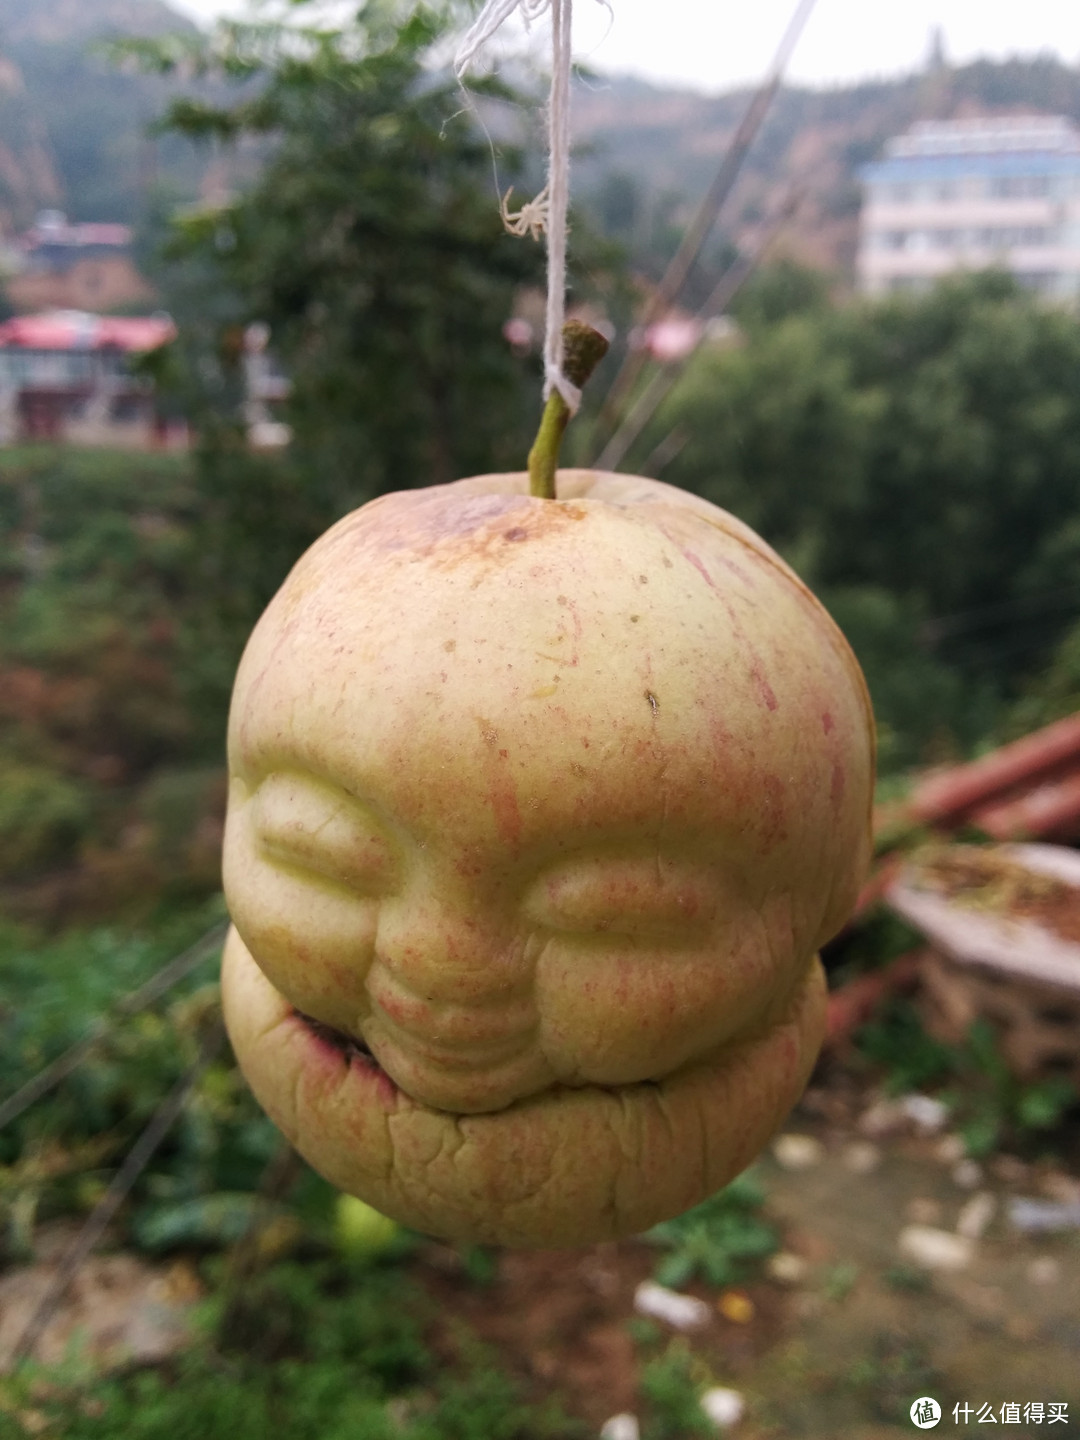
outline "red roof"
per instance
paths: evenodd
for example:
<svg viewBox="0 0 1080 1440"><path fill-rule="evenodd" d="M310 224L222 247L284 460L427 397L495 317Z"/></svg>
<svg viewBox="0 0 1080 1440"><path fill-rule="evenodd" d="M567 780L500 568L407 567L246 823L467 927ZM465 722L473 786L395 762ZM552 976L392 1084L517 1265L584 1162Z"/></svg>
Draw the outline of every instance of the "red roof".
<svg viewBox="0 0 1080 1440"><path fill-rule="evenodd" d="M78 311L57 311L15 317L0 325L0 346L39 350L94 350L114 348L129 352L150 351L175 338L176 328L170 317L163 315L136 317L99 316Z"/></svg>
<svg viewBox="0 0 1080 1440"><path fill-rule="evenodd" d="M31 252L42 246L82 247L87 246L97 247L101 246L127 248L132 244L133 233L130 227L114 223L81 223L70 225L66 224L37 225L23 237L22 244L24 249Z"/></svg>

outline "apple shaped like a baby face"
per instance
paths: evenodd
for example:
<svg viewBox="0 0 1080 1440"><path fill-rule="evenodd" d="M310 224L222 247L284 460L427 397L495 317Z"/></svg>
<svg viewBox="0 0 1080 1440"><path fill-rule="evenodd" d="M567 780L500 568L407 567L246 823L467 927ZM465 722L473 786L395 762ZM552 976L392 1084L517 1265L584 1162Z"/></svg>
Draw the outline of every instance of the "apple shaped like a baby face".
<svg viewBox="0 0 1080 1440"><path fill-rule="evenodd" d="M226 890L236 929L226 956L225 1009L238 1057L261 1100L315 1167L390 1215L438 1234L532 1244L587 1240L640 1228L703 1197L748 1161L796 1097L819 1041L821 998L815 951L846 919L867 861L873 727L860 674L842 637L803 586L751 531L708 504L651 481L563 471L557 502L529 498L524 476L494 476L384 497L343 520L301 560L255 630L239 672L230 724L231 791L225 855ZM683 1104L686 1135L657 1139L658 1116L669 1131ZM572 1167L595 1167L586 1194Z"/></svg>

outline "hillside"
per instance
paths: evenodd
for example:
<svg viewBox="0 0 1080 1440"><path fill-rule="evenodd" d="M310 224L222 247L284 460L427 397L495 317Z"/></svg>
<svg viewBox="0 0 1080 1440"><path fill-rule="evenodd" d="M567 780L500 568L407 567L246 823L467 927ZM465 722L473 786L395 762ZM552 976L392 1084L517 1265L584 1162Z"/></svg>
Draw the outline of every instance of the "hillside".
<svg viewBox="0 0 1080 1440"><path fill-rule="evenodd" d="M880 153L884 141L916 120L1031 110L1065 114L1080 122L1080 71L1049 58L1000 62L980 61L957 69L943 68L901 79L819 91L785 86L758 136L721 226L737 244L749 240L763 217L775 211L788 184L798 183L805 198L784 243L789 254L846 277L853 267L860 197L857 168ZM607 230L630 244L632 251L647 250L665 221L685 219L716 171L750 97L748 91L716 96L656 88L632 79L610 79L579 85L575 98L576 139L584 152L575 170L579 197L587 197Z"/></svg>
<svg viewBox="0 0 1080 1440"><path fill-rule="evenodd" d="M44 206L59 206L75 219L138 221L150 204L190 199L207 183L207 159L173 137L149 140L146 128L165 105L172 86L160 78L120 72L92 48L96 39L119 34L158 34L192 26L158 0L0 0L0 234L24 227ZM858 166L880 153L883 142L918 119L1039 109L1080 118L1080 72L1047 57L933 69L896 80L825 90L784 87L759 136L722 222L722 238L745 245L795 180L803 192L801 208L782 244L789 254L845 278L852 273L859 203ZM594 77L577 85L574 113L579 154L574 179L576 200L608 235L621 241L642 271L658 273L693 207L715 173L749 98L749 92L710 95L653 86L627 78Z"/></svg>
<svg viewBox="0 0 1080 1440"><path fill-rule="evenodd" d="M0 0L0 36L8 45L78 43L105 35L134 34L151 37L194 27L161 0L35 0L29 5L26 0Z"/></svg>
<svg viewBox="0 0 1080 1440"><path fill-rule="evenodd" d="M170 87L158 77L122 73L94 48L95 42L121 35L155 35L194 28L159 0L7 0L0 0L0 234L25 227L40 208L58 206L78 220L135 220L154 186L164 179L167 189L190 195L201 169L187 148L175 142L152 142L146 136L147 126L164 105Z"/></svg>

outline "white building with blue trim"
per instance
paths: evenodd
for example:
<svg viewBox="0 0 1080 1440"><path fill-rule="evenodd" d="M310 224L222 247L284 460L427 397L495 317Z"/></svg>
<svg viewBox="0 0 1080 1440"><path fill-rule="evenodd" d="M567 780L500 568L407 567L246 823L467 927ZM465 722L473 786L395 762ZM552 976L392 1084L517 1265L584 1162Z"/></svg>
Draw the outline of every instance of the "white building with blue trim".
<svg viewBox="0 0 1080 1440"><path fill-rule="evenodd" d="M919 123L886 144L884 159L860 171L864 191L857 262L859 290L871 295L924 290L952 271L1005 268L1028 288L1062 303L1080 299L1080 130L1061 116L1017 116Z"/></svg>

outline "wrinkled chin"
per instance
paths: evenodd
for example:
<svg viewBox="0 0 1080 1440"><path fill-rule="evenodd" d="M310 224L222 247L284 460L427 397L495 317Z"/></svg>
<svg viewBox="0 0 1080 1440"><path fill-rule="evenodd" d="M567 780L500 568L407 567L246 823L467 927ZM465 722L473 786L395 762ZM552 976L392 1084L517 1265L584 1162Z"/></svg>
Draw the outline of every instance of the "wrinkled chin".
<svg viewBox="0 0 1080 1440"><path fill-rule="evenodd" d="M539 1248L593 1243L642 1231L697 1204L740 1172L767 1142L803 1090L824 1032L825 980L816 956L810 956L783 1015L762 1032L734 1043L660 1081L614 1087L551 1087L494 1113L455 1114L423 1104L402 1090L373 1058L318 1034L271 985L233 929L223 956L222 991L226 1022L236 1057L257 1099L302 1156L332 1184L421 1232L457 1241Z"/></svg>
<svg viewBox="0 0 1080 1440"><path fill-rule="evenodd" d="M446 1066L432 1063L399 1046L373 1044L380 1064L405 1094L426 1107L458 1115L475 1115L498 1112L548 1087L553 1079L535 1044L524 1052L501 1061L467 1066Z"/></svg>

